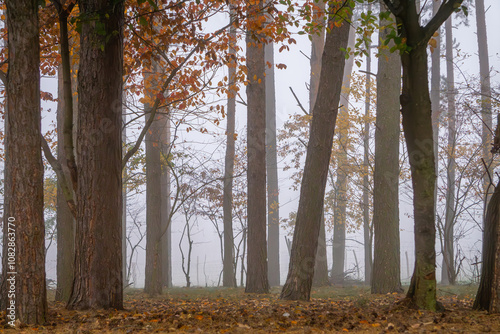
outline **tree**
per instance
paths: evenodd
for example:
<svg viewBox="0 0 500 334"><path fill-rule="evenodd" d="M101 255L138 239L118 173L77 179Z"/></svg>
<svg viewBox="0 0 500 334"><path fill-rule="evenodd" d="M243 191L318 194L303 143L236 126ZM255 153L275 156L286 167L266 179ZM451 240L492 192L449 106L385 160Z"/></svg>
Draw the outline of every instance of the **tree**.
<svg viewBox="0 0 500 334"><path fill-rule="evenodd" d="M266 220L266 178L265 143L266 119L265 114L266 108L265 61L264 48L265 38L262 34L262 17L263 0L248 5L247 48L247 98L248 102L247 113L247 143L248 151L247 155L248 167L247 173L248 185L248 204L247 208L248 222L248 243L246 292L255 293L267 293L269 289L267 263Z"/></svg>
<svg viewBox="0 0 500 334"><path fill-rule="evenodd" d="M41 151L40 81L40 58L38 14L38 1L24 0L6 1L7 17L9 65L7 85L5 180L5 193L3 233L3 269L0 304L6 312L6 319L12 327L17 319L24 324L44 324L47 316L47 308L45 278L45 229L43 211L44 206L43 195L43 180L44 172Z"/></svg>
<svg viewBox="0 0 500 334"><path fill-rule="evenodd" d="M223 286L228 287L236 287L236 280L234 262L234 248L232 204L233 200L233 184L234 170L235 148L235 124L236 102L236 53L236 41L237 33L236 28L233 24L230 29L229 36L230 49L229 51L231 59L228 65L228 78L229 82L227 114L226 145L224 176L223 201L224 223L224 246L223 269ZM231 14L234 15L234 8L230 5Z"/></svg>
<svg viewBox="0 0 500 334"><path fill-rule="evenodd" d="M373 269L371 284L371 292L383 294L397 292L402 292L400 277L400 245L399 222L399 155L400 121L399 98L401 87L401 62L397 53L392 53L387 50L395 45L392 41L388 46L379 50L377 80L377 108L375 132L375 149L373 201L374 254ZM394 27L394 16L390 18L380 20L379 40L384 41ZM380 1L381 12L387 12L387 7Z"/></svg>
<svg viewBox="0 0 500 334"><path fill-rule="evenodd" d="M398 35L394 36L400 50L403 70L403 80L402 93L400 99L403 118L403 128L408 151L412 178L413 192L415 248L416 257L415 267L407 297L411 304L423 309L436 310L439 306L436 301L435 254L435 239L436 235L435 222L435 182L436 178L431 107L428 85L427 70L427 44L435 32L454 10L460 6L462 0L452 0L444 1L437 12L425 26L420 26L418 13L414 2L396 2L389 0L384 0L385 4L396 17L398 25Z"/></svg>
<svg viewBox="0 0 500 334"><path fill-rule="evenodd" d="M327 176L333 142L333 138L342 84L342 76L345 60L345 55L341 48L346 48L349 34L349 22L352 15L352 2L332 2L328 10L328 27L331 32L327 35L324 48L318 93L314 107L304 171L301 187L299 205L294 233L288 276L280 296L281 299L294 300L309 300L314 270L314 266L322 214ZM337 15L342 18L337 20Z"/></svg>
<svg viewBox="0 0 500 334"><path fill-rule="evenodd" d="M122 162L122 140L121 136L122 110L123 41L124 5L123 1L113 1L84 0L79 2L81 31L80 38L81 51L78 77L79 103L77 138L77 153L78 157L77 176L78 186L76 199L78 204L76 226L75 267L74 284L68 305L69 309L110 308L123 309L122 260L121 252L122 228L121 224L122 188L121 184Z"/></svg>
<svg viewBox="0 0 500 334"><path fill-rule="evenodd" d="M266 42L264 49L266 66L265 71L265 79L266 83L265 88L265 102L266 116L265 123L266 127L265 136L266 158L267 184L267 213L268 235L268 274L270 286L279 286L280 282L279 235L280 228L279 223L279 197L278 174L277 152L276 141L276 109L274 63L274 44L271 39ZM267 5L272 2L270 0L266 0Z"/></svg>
<svg viewBox="0 0 500 334"><path fill-rule="evenodd" d="M455 84L454 75L453 52L452 17L449 17L445 24L446 40L446 67L447 71L446 82L448 110L448 142L447 177L446 205L445 224L443 230L443 246L442 279L442 284L455 284L456 277L455 264L454 239L454 227L456 215L455 208L456 196L455 198L456 166L455 158L456 136L456 127L455 120L456 116L455 97Z"/></svg>

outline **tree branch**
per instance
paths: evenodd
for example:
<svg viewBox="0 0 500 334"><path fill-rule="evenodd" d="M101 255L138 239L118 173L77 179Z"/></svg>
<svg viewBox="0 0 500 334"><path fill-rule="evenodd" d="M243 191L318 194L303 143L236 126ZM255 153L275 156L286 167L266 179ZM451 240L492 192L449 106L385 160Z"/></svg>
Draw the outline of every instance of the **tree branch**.
<svg viewBox="0 0 500 334"><path fill-rule="evenodd" d="M443 2L437 12L427 24L423 28L423 42L427 43L432 36L439 28L457 8L459 8L463 0L450 0Z"/></svg>

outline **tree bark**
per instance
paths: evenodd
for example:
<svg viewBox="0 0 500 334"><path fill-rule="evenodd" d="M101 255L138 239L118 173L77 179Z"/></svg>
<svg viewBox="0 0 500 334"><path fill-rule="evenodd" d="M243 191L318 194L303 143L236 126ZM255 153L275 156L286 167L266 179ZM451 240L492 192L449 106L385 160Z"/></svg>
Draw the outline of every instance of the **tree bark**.
<svg viewBox="0 0 500 334"><path fill-rule="evenodd" d="M482 132L482 139L483 157L488 167L488 171L483 176L483 189L485 196L485 203L488 204L488 197L487 190L490 184L488 173L491 174L492 168L490 165L492 161L492 156L490 150L492 142L492 117L491 94L490 71L486 26L484 0L476 0L476 21L478 45L479 63L480 68L481 102Z"/></svg>
<svg viewBox="0 0 500 334"><path fill-rule="evenodd" d="M262 23L260 19L264 0L260 0L248 5L249 30L247 32L247 98L248 102L247 113L247 143L248 151L247 155L248 163L247 177L248 183L248 204L247 208L248 222L248 243L246 293L265 293L269 291L267 259L266 224L266 185L265 136L266 126L265 122L266 106L265 71L264 36L261 35Z"/></svg>
<svg viewBox="0 0 500 334"><path fill-rule="evenodd" d="M67 302L71 293L73 278L75 246L75 223L74 218L69 208L60 186L58 178L57 201L57 215L56 219L57 237L57 276L56 301L62 301ZM60 65L58 76L58 93L57 120L57 137L58 143L57 150L58 160L64 170L66 165L65 150L63 145L64 139L63 128L64 116L66 108L64 106L66 100L63 91L62 69Z"/></svg>
<svg viewBox="0 0 500 334"><path fill-rule="evenodd" d="M235 122L236 100L235 80L236 68L236 53L235 46L237 34L236 27L231 25L229 34L230 42L230 54L231 60L228 65L229 91L228 95L226 139L227 143L225 157L225 163L223 197L223 214L224 236L223 280L223 287L236 287L236 276L234 264L234 245L232 208L233 196L232 188L233 188L235 150ZM235 8L231 5L230 9L231 15L235 15Z"/></svg>
<svg viewBox="0 0 500 334"><path fill-rule="evenodd" d="M44 172L41 153L40 79L39 68L38 2L30 0L7 0L6 5L8 36L8 53L9 64L7 86L6 138L5 173L5 198L3 230L3 261L1 299L1 309L6 312L6 319L13 327L17 319L23 324L37 325L46 323L47 311L45 273L45 236L43 208L43 176Z"/></svg>
<svg viewBox="0 0 500 334"><path fill-rule="evenodd" d="M160 133L161 165L161 234L162 254L161 258L162 266L162 278L163 286L167 288L172 288L172 256L171 223L171 205L170 194L171 192L170 169L166 161L171 158L171 141L170 112L169 110L165 110L164 112L159 114L159 119L156 121L159 123Z"/></svg>
<svg viewBox="0 0 500 334"><path fill-rule="evenodd" d="M456 129L455 120L456 116L455 99L454 76L453 51L452 18L451 17L445 22L446 38L447 92L448 114L448 141L447 152L448 156L447 163L447 179L446 202L446 214L443 235L443 247L442 278L442 284L455 284L456 277L455 266L454 241L455 205L455 173L456 167L455 158L456 136Z"/></svg>
<svg viewBox="0 0 500 334"><path fill-rule="evenodd" d="M382 294L397 292L402 292L400 277L400 244L399 221L399 172L400 105L399 98L401 87L401 62L398 54L390 52L386 49L380 49L378 60L377 87L377 108L375 132L375 149L373 203L374 252L373 271L371 285L371 292ZM391 30L391 22L384 20L380 22L379 40L384 42ZM387 7L381 2L381 11L387 11ZM395 44L390 43L389 48Z"/></svg>
<svg viewBox="0 0 500 334"><path fill-rule="evenodd" d="M322 66L319 89L314 109L307 151L305 167L301 187L299 205L294 233L288 276L280 296L281 299L294 300L309 300L314 270L314 266L324 200L326 182L333 142L333 138L342 84L342 77L345 61L345 55L341 48L347 48L350 27L348 22L343 22L339 28L333 28L333 21L337 16L331 15L328 23L332 28L333 32L327 35L322 60ZM329 10L331 14L335 13L337 9L333 3ZM347 21L352 17L349 9L345 16Z"/></svg>
<svg viewBox="0 0 500 334"><path fill-rule="evenodd" d="M484 224L481 274L479 286L473 306L474 310L486 310L491 313L496 313L500 312L500 299L498 295L500 291L500 281L499 277L500 267L499 261L497 260L500 253L498 230L500 218L500 183L498 183L495 188L494 192L489 201Z"/></svg>
<svg viewBox="0 0 500 334"><path fill-rule="evenodd" d="M313 281L313 286L325 286L329 285L328 268L327 256L326 241L325 221L323 212L322 216L317 249L316 255L314 272Z"/></svg>
<svg viewBox="0 0 500 334"><path fill-rule="evenodd" d="M77 198L78 207L77 212L75 257L75 272L72 292L68 305L69 309L108 308L123 309L122 259L121 254L122 244L122 140L121 136L122 114L123 37L124 9L123 1L115 1L81 0L79 4L81 15L89 20L82 20L81 39L80 66L78 76L79 98L77 137L77 151L78 155L77 168L78 181ZM98 22L103 31L96 29Z"/></svg>

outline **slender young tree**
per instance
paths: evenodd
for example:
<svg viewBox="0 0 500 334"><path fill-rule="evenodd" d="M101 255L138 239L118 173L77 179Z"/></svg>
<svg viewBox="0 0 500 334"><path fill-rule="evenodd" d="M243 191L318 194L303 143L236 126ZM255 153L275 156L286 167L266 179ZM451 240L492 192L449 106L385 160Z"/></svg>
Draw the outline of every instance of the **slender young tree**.
<svg viewBox="0 0 500 334"><path fill-rule="evenodd" d="M236 100L235 80L236 68L236 51L235 46L237 34L236 26L232 25L229 32L230 46L229 54L231 58L228 67L229 89L226 122L227 120L226 139L225 168L224 173L223 204L224 244L223 275L223 286L228 287L236 287L236 280L234 264L234 245L232 208L233 196L232 190L233 186L234 169L235 149L235 122ZM232 4L230 7L231 16L233 16L235 10Z"/></svg>
<svg viewBox="0 0 500 334"><path fill-rule="evenodd" d="M334 132L342 84L342 77L345 61L345 54L342 48L346 49L349 35L350 19L352 15L353 2L331 1L329 9L328 26L331 31L326 37L323 55L318 94L314 107L303 177L301 187L299 205L293 239L288 276L280 296L281 299L296 300L309 300L314 272L314 266L322 214L327 176L332 149ZM335 27L335 23L340 24L340 28Z"/></svg>
<svg viewBox="0 0 500 334"><path fill-rule="evenodd" d="M123 37L124 11L124 2L120 0L80 0L79 5L81 20L80 48L80 65L78 75L79 107L77 127L77 176L78 186L76 199L78 204L76 225L75 272L72 292L68 304L69 309L108 308L123 309L122 259L121 255L122 225L122 140L121 136L122 112Z"/></svg>
<svg viewBox="0 0 500 334"><path fill-rule="evenodd" d="M436 300L436 278L435 269L436 265L435 244L436 233L435 224L435 184L436 178L432 121L432 109L429 95L427 71L427 45L430 39L442 24L460 5L463 0L450 0L444 1L435 15L423 27L419 21L419 15L414 2L404 2L388 0L383 0L387 6L396 17L398 25L398 35L404 43L397 45L401 50L401 56L403 71L403 80L402 93L400 98L403 128L407 147L412 178L413 192L415 248L415 267L407 297L411 303L422 309L436 310L439 306Z"/></svg>
<svg viewBox="0 0 500 334"><path fill-rule="evenodd" d="M446 66L447 72L446 81L448 112L448 139L447 148L448 152L447 167L446 211L445 222L443 230L443 245L442 280L442 284L455 284L456 275L455 268L454 239L455 210L456 200L455 192L456 172L455 152L456 144L456 127L455 123L456 116L454 78L453 48L452 18L451 15L445 23L446 39Z"/></svg>
<svg viewBox="0 0 500 334"><path fill-rule="evenodd" d="M6 312L6 320L13 326L18 319L22 324L45 324L47 315L47 308L45 278L45 231L43 209L43 176L44 172L41 153L40 79L40 55L38 21L38 1L30 0L7 0L8 55L9 63L7 86L6 136L5 175L5 193L3 235L3 262L1 294L1 309Z"/></svg>
<svg viewBox="0 0 500 334"><path fill-rule="evenodd" d="M395 43L391 42L387 47L379 49L377 80L377 106L375 132L375 143L373 204L374 252L373 271L371 283L371 292L383 294L403 291L401 286L400 275L400 244L399 221L399 153L400 131L400 106L399 97L401 89L401 62L398 54L389 52L389 48L393 47ZM382 19L380 22L379 41L385 41L387 36L394 27L394 16L392 21ZM387 12L387 7L380 0L380 12Z"/></svg>
<svg viewBox="0 0 500 334"><path fill-rule="evenodd" d="M247 266L246 293L265 293L269 292L267 257L266 226L266 163L265 159L266 151L265 147L266 115L266 92L264 43L266 39L261 33L263 23L262 19L264 0L258 0L248 5L247 52L247 98L248 102L247 113L247 143L248 151L247 155L248 163L247 177L248 181L248 204L247 208L248 232L248 243Z"/></svg>

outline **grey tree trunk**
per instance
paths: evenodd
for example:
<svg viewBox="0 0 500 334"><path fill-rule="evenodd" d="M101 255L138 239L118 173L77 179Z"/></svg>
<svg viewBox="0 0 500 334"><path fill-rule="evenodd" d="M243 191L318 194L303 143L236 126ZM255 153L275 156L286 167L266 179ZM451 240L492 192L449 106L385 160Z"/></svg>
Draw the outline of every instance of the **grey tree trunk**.
<svg viewBox="0 0 500 334"><path fill-rule="evenodd" d="M60 301L68 302L71 290L73 279L75 232L75 221L59 184L58 183L57 196L57 215L56 219L57 229L57 286L55 300ZM59 67L58 80L57 130L57 141L58 139L57 153L58 159L63 169L66 165L65 149L63 145L64 139L63 127L65 106L64 108L65 99L63 95L62 67Z"/></svg>
<svg viewBox="0 0 500 334"><path fill-rule="evenodd" d="M276 109L275 86L274 63L274 44L270 42L265 45L265 62L271 64L271 67L266 65L266 134L266 158L267 180L267 199L268 221L268 277L270 286L280 286L280 280L279 238L279 195L277 154L276 145Z"/></svg>
<svg viewBox="0 0 500 334"><path fill-rule="evenodd" d="M236 275L234 263L234 247L233 224L232 206L233 198L233 184L234 170L235 148L235 122L236 100L235 82L236 62L232 57L236 58L236 51L234 45L236 42L237 32L235 27L231 26L229 35L230 41L230 51L231 61L228 66L229 90L227 112L226 118L227 122L226 137L226 146L224 179L223 198L223 206L224 242L223 275L223 286L228 287L236 287ZM236 13L233 6L230 7L231 17Z"/></svg>
<svg viewBox="0 0 500 334"><path fill-rule="evenodd" d="M455 264L454 241L455 205L455 183L456 179L455 175L456 171L455 153L456 141L456 128L455 121L456 115L455 98L454 75L453 50L452 16L445 22L446 36L446 51L447 85L448 121L448 145L447 149L448 153L447 170L446 212L443 236L443 251L442 274L442 284L455 284L456 277Z"/></svg>
<svg viewBox="0 0 500 334"><path fill-rule="evenodd" d="M382 294L397 292L402 292L400 277L400 242L399 219L399 154L400 132L400 103L399 99L401 88L401 62L398 54L389 52L385 49L381 49L378 59L377 86L377 107L375 133L375 150L373 204L374 252L373 271L371 285L371 292ZM389 20L380 21L379 40L384 42L391 30ZM386 7L381 0L380 5L381 11L388 11ZM391 41L389 47L394 46Z"/></svg>
<svg viewBox="0 0 500 334"><path fill-rule="evenodd" d="M38 2L31 0L7 0L6 5L8 36L8 54L9 64L7 86L7 105L5 125L6 132L5 145L5 201L4 205L2 281L0 295L1 311L5 311L6 321L13 327L17 319L23 324L42 325L46 322L47 310L45 275L45 231L43 209L43 184L44 172L41 153L41 137L39 53Z"/></svg>
<svg viewBox="0 0 500 334"><path fill-rule="evenodd" d="M248 151L247 155L248 163L247 172L248 188L247 192L248 200L247 210L248 232L248 241L246 293L265 293L269 292L267 257L266 226L266 163L265 159L266 151L265 145L266 119L266 92L264 43L266 38L261 33L263 23L260 19L263 15L263 8L264 0L260 0L248 6L248 17L254 30L247 32L247 67L248 73L247 98L248 102L247 113L247 145Z"/></svg>
<svg viewBox="0 0 500 334"><path fill-rule="evenodd" d="M171 171L166 161L170 158L171 148L171 135L170 114L170 110L164 110L158 114L159 138L161 158L161 208L160 212L161 216L161 245L162 251L161 259L162 265L162 285L167 288L172 288L172 256L171 223L171 202L170 198L171 188Z"/></svg>
<svg viewBox="0 0 500 334"><path fill-rule="evenodd" d="M319 84L319 80L321 71L321 60L323 52L325 40L325 18L324 13L326 5L325 1L319 1L315 6L314 13L318 16L315 22L320 28L317 35L316 33L311 35L310 78L309 101L309 112L312 113L317 96ZM329 284L328 275L328 269L326 243L326 236L324 216L324 211L322 217L318 242L315 264L313 283L314 286L323 286Z"/></svg>
<svg viewBox="0 0 500 334"><path fill-rule="evenodd" d="M478 46L479 62L480 69L481 101L482 131L482 136L483 158L488 166L488 170L491 175L492 169L490 165L492 161L492 156L490 150L492 139L492 118L491 95L490 70L486 26L484 0L476 0L476 19ZM488 173L485 172L483 179L483 188L485 196L485 203L488 203L488 195L486 192L490 183Z"/></svg>
<svg viewBox="0 0 500 334"><path fill-rule="evenodd" d="M127 185L128 173L127 166L124 166L122 176L123 174L122 195L122 259L123 271L122 275L123 279L123 284L124 288L128 286L127 265L127 238L126 240L127 232ZM125 149L127 142L126 129L126 97L125 92L123 97L122 114L122 145Z"/></svg>
<svg viewBox="0 0 500 334"><path fill-rule="evenodd" d="M436 41L436 47L432 49L431 58L431 87L430 92L432 112L432 118L433 136L436 171L438 171L438 153L439 127L440 105L440 94L441 86L440 88L441 75L440 59L441 51L441 29L438 29L436 36L432 38ZM433 15L436 14L440 6L441 0L435 0L432 2L433 6ZM435 195L437 198L437 185L435 188Z"/></svg>
<svg viewBox="0 0 500 334"><path fill-rule="evenodd" d="M80 0L79 5L81 15L94 19L82 21L80 40L81 50L78 77L79 106L77 129L77 159L78 186L76 199L78 204L76 225L75 270L73 288L68 305L69 309L108 308L123 309L122 244L122 142L121 134L122 124L123 29L124 17L124 1L116 1ZM95 29L97 19L102 24L105 34Z"/></svg>
<svg viewBox="0 0 500 334"><path fill-rule="evenodd" d="M341 22L340 28L334 28L332 33L327 35L322 60L322 68L320 76L320 83L317 98L314 107L305 165L301 187L299 204L292 246L288 277L279 298L290 300L309 300L314 272L315 259L323 209L325 189L333 143L333 139L342 85L342 77L345 61L345 55L341 48L347 48L352 8L347 8L344 18L349 22ZM331 15L328 22L333 24L332 20L337 19L335 7L330 7L329 11Z"/></svg>
<svg viewBox="0 0 500 334"><path fill-rule="evenodd" d="M371 84L371 48L370 50L371 43L368 44L368 53L366 61L366 72L365 94L366 94L365 101L365 117L363 138L364 146L363 175L362 203L363 217L364 243L364 253L365 275L365 284L370 284L372 273L372 248L373 234L370 222L370 204L369 197L370 193L369 172L369 158L370 136L370 124L369 120ZM368 4L368 11L371 11L371 4Z"/></svg>
<svg viewBox="0 0 500 334"><path fill-rule="evenodd" d="M343 93L340 97L340 107L339 118L345 120L339 126L337 130L340 145L339 154L337 158L337 170L336 193L334 217L334 230L332 250L332 257L333 261L332 272L332 281L336 284L342 284L344 280L345 240L346 236L347 208L348 167L347 154L348 133L350 125L348 117L350 82L350 77L352 72L354 60L352 56L345 63L342 83ZM355 32L352 28L349 33L348 47L353 47L355 40Z"/></svg>

